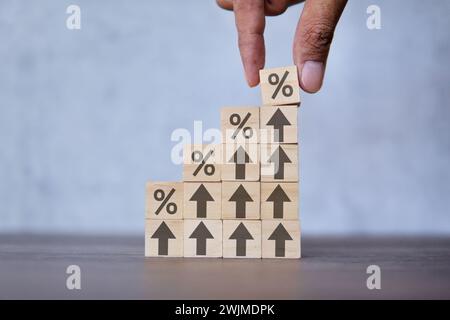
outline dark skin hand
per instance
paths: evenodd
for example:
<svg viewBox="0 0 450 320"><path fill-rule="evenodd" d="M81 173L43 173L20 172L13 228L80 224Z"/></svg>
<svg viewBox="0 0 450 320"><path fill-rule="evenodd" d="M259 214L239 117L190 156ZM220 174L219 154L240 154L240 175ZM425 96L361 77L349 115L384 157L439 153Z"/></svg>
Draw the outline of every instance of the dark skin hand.
<svg viewBox="0 0 450 320"><path fill-rule="evenodd" d="M298 69L300 87L306 92L314 93L320 90L323 81L327 59L335 28L348 0L306 0L299 20L294 38L293 51L293 60ZM259 70L264 68L265 58L264 30L265 26L265 16L274 16L283 14L289 6L303 2L299 0L216 0L217 4L224 9L234 11L238 35L238 43L246 77L249 86L253 87L259 84Z"/></svg>

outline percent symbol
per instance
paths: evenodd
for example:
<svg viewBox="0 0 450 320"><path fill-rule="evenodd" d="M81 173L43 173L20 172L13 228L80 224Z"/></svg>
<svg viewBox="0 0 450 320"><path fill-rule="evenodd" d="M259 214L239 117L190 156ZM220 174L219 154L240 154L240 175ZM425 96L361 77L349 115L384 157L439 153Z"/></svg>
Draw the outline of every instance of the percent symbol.
<svg viewBox="0 0 450 320"><path fill-rule="evenodd" d="M169 199L171 198L175 191L176 190L172 188L166 197L164 190L160 189L155 190L154 195L154 199L158 201L162 201L161 205L158 207L155 213L157 215L161 212L164 207L165 207L167 213L171 214L175 214L177 211L177 205L173 202L168 203Z"/></svg>
<svg viewBox="0 0 450 320"><path fill-rule="evenodd" d="M206 164L206 161L211 157L209 156L213 155L213 151L212 150L209 152L204 156L202 152L198 151L194 151L191 156L193 162L200 163L195 170L193 174L195 176L203 169L204 173L209 176L213 175L215 172L215 168L213 164Z"/></svg>
<svg viewBox="0 0 450 320"><path fill-rule="evenodd" d="M272 100L276 98L280 90L281 90L283 95L286 97L290 97L293 93L293 88L292 86L287 84L285 86L284 84L289 73L289 71L285 71L280 81L278 74L274 73L270 74L268 78L268 82L272 85L276 85L277 86L272 96Z"/></svg>
<svg viewBox="0 0 450 320"><path fill-rule="evenodd" d="M247 113L243 120L242 118L241 120L241 115L235 113L231 115L229 120L232 125L237 126L238 126L236 130L234 132L232 136L233 139L237 139L236 138L240 131L242 131L243 136L248 139L252 137L253 135L253 130L252 128L248 126L244 127L248 121L251 115L250 113Z"/></svg>

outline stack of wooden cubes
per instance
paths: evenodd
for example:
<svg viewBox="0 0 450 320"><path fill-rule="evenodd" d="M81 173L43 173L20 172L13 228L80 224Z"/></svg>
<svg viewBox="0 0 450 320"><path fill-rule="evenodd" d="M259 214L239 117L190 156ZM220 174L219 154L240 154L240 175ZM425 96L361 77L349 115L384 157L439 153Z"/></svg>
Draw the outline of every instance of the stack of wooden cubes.
<svg viewBox="0 0 450 320"><path fill-rule="evenodd" d="M300 258L299 192L298 183L299 172L298 149L298 109L300 101L297 68L291 67L261 70L260 75L263 105L259 107L226 107L221 110L222 144L186 145L183 151L183 182L148 182L147 187L145 241L145 256L191 257L256 258Z"/></svg>

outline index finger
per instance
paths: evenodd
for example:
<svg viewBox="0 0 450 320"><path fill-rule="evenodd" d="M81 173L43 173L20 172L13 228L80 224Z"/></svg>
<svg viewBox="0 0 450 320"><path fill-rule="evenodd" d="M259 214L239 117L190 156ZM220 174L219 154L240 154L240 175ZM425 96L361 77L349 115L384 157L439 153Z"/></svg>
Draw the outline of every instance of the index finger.
<svg viewBox="0 0 450 320"><path fill-rule="evenodd" d="M242 61L247 81L250 87L256 86L259 82L259 70L264 67L265 57L264 37L263 36L265 25L264 0L236 0L233 4L233 8L235 15L235 20L238 33L238 42Z"/></svg>

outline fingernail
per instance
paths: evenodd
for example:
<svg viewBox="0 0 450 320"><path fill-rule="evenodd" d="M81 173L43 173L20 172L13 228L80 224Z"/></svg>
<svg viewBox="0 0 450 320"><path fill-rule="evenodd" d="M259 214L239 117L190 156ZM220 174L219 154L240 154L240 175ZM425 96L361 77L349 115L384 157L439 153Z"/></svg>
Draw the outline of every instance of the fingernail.
<svg viewBox="0 0 450 320"><path fill-rule="evenodd" d="M324 63L315 61L306 61L303 66L301 73L301 87L306 91L312 93L319 91L322 85L323 80L324 76Z"/></svg>
<svg viewBox="0 0 450 320"><path fill-rule="evenodd" d="M246 79L248 86L252 88L253 86L254 88L257 84L257 82L254 78L253 80L252 77L249 73L250 72L245 72Z"/></svg>

